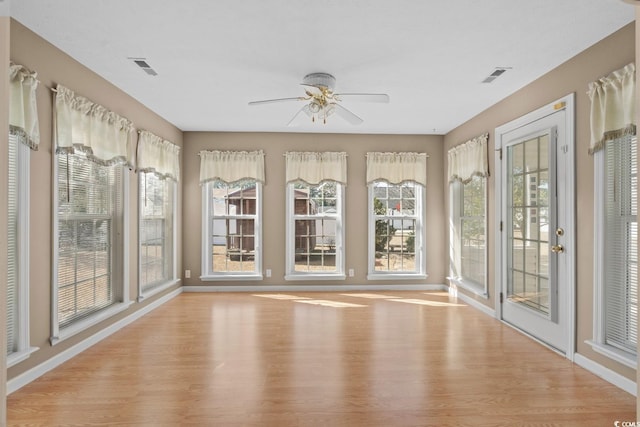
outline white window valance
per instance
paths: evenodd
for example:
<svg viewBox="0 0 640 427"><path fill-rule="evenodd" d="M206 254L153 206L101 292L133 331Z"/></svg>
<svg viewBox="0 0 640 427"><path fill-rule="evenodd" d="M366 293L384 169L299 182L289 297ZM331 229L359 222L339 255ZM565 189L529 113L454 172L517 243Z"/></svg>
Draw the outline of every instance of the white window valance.
<svg viewBox="0 0 640 427"><path fill-rule="evenodd" d="M401 152L397 153L369 152L366 156L367 161L366 180L368 185L375 181L382 180L386 181L392 184L397 184L410 181L426 186L427 169L426 162L427 157L426 153Z"/></svg>
<svg viewBox="0 0 640 427"><path fill-rule="evenodd" d="M635 104L635 64L631 63L620 69L615 71L607 76L589 84L588 94L591 101L591 140L589 152L593 153L604 148L607 142L620 138L626 135L635 135L636 131Z"/></svg>
<svg viewBox="0 0 640 427"><path fill-rule="evenodd" d="M247 179L251 179L261 183L265 183L264 154L262 150L248 152L246 151L200 151L199 155L201 159L200 178L200 183L203 184L210 181L219 180L227 183L231 183Z"/></svg>
<svg viewBox="0 0 640 427"><path fill-rule="evenodd" d="M308 184L315 185L325 181L334 181L346 185L347 181L347 154L343 152L285 152L286 164L286 182L289 183L297 181L302 181Z"/></svg>
<svg viewBox="0 0 640 427"><path fill-rule="evenodd" d="M451 148L448 152L448 179L450 183L457 180L467 184L474 176L487 177L488 173L487 143L489 134L485 133L455 147Z"/></svg>
<svg viewBox="0 0 640 427"><path fill-rule="evenodd" d="M179 155L180 147L150 132L142 130L139 134L137 153L137 165L138 171L146 173L153 173L161 179L169 178L175 181L179 181L180 170Z"/></svg>
<svg viewBox="0 0 640 427"><path fill-rule="evenodd" d="M39 82L37 79L37 73L29 70L21 65L10 63L9 73L10 87L9 128L9 133L17 138L19 142L24 144L37 151L40 137L36 98L36 90Z"/></svg>
<svg viewBox="0 0 640 427"><path fill-rule="evenodd" d="M130 135L133 128L132 124L128 119L124 118L100 105L96 104L86 98L76 95L72 90L58 84L55 100L55 110L54 114L56 146L56 153L72 153L76 150L86 153L88 159L104 165L123 164L131 167L133 163L130 151Z"/></svg>

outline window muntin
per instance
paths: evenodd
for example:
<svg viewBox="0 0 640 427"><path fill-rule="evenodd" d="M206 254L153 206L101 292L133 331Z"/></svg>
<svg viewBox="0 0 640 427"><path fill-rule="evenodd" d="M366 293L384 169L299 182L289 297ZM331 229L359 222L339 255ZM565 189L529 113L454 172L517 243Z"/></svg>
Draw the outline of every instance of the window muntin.
<svg viewBox="0 0 640 427"><path fill-rule="evenodd" d="M105 166L89 160L83 153L57 155L57 188L58 192L57 221L57 270L56 274L57 316L58 327L62 329L112 305L120 300L120 293L118 267L121 263L115 256L122 253L122 245L117 243L116 234L122 223L122 193L123 189L122 168L118 166Z"/></svg>
<svg viewBox="0 0 640 427"><path fill-rule="evenodd" d="M253 180L246 180L230 184L219 180L215 180L205 184L207 215L207 235L206 256L203 277L228 276L261 276L261 241L260 224L262 184Z"/></svg>
<svg viewBox="0 0 640 427"><path fill-rule="evenodd" d="M175 182L169 179L161 179L153 173L140 173L139 178L139 213L140 217L139 232L140 249L139 274L140 291L141 295L149 291L175 279L174 264L174 236Z"/></svg>
<svg viewBox="0 0 640 427"><path fill-rule="evenodd" d="M422 223L424 190L421 185L413 182L406 182L399 184L391 184L385 181L379 180L373 182L370 186L370 262L369 275L377 275L398 274L407 275L413 275L424 274L423 227Z"/></svg>
<svg viewBox="0 0 640 427"><path fill-rule="evenodd" d="M298 181L289 184L287 189L289 222L287 242L288 250L287 268L288 276L292 277L331 276L344 276L342 219L343 215L343 185L334 181L326 181L313 185Z"/></svg>

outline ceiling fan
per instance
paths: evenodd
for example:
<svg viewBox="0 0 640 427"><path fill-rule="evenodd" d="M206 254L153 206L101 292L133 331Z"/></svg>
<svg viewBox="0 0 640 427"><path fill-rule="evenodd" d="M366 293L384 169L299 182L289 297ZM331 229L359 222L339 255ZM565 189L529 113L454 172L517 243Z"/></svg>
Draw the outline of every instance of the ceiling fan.
<svg viewBox="0 0 640 427"><path fill-rule="evenodd" d="M389 103L389 96L385 94L363 93L334 93L336 79L333 75L326 73L312 73L305 76L301 85L305 86L305 96L263 100L248 102L252 106L279 102L298 101L308 101L295 115L289 122L287 126L291 126L300 115L304 113L314 122L322 120L326 125L327 118L333 114L341 117L353 125L358 125L364 120L340 104L343 99L364 102Z"/></svg>

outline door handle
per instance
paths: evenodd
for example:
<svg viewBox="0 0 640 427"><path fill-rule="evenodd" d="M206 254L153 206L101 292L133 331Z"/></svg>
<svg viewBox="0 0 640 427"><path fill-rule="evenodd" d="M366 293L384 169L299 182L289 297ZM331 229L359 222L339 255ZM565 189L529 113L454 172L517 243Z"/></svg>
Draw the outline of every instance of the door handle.
<svg viewBox="0 0 640 427"><path fill-rule="evenodd" d="M555 245L551 246L551 251L555 253L563 253L564 251L564 247L561 245Z"/></svg>

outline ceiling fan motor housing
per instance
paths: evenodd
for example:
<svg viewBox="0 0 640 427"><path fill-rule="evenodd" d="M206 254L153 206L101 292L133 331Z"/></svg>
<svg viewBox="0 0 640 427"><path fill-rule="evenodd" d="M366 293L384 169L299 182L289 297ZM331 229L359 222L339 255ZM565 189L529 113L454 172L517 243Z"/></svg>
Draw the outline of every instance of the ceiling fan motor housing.
<svg viewBox="0 0 640 427"><path fill-rule="evenodd" d="M317 87L323 87L328 89L332 92L335 87L336 80L333 75L326 73L310 73L305 76L302 83L305 85Z"/></svg>

